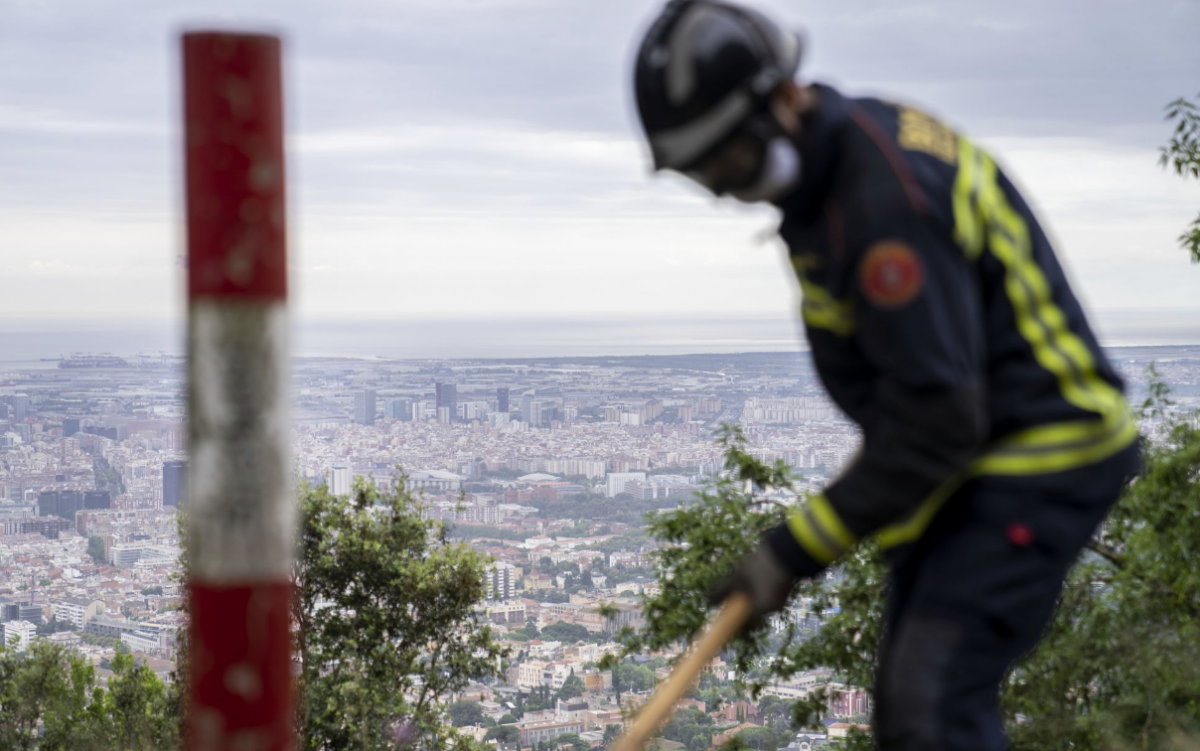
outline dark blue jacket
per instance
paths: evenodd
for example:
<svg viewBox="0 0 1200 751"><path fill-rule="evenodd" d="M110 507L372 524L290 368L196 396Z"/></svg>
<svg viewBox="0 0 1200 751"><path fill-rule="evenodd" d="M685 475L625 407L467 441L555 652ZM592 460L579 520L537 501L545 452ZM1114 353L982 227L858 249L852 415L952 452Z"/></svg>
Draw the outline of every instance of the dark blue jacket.
<svg viewBox="0 0 1200 751"><path fill-rule="evenodd" d="M802 290L802 314L817 371L834 401L864 430L862 452L821 496L811 498L768 538L802 576L817 572L867 535L875 534L886 547L917 539L942 502L968 477L982 475L1042 475L1084 466L1111 456L1137 439L1123 396L1123 385L1099 347L1048 240L1024 199L984 150L918 109L874 99L851 99L818 84L819 105L806 115L799 142L803 168L802 184L784 202L780 229Z"/></svg>

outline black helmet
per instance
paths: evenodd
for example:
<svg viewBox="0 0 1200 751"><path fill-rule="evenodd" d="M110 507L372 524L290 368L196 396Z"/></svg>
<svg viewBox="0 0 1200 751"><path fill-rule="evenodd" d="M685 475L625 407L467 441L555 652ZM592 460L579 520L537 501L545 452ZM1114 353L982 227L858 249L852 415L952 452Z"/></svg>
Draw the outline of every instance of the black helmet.
<svg viewBox="0 0 1200 751"><path fill-rule="evenodd" d="M793 78L800 64L802 45L798 35L784 30L757 11L718 0L671 0L648 30L639 49L634 71L637 108L650 145L655 168L688 172L741 129L749 120L766 111L770 96L780 84Z"/></svg>

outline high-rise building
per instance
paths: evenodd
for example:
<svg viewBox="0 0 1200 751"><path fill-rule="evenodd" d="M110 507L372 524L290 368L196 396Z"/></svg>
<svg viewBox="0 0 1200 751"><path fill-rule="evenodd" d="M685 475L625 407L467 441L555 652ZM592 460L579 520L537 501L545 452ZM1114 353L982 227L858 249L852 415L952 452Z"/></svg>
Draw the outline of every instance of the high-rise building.
<svg viewBox="0 0 1200 751"><path fill-rule="evenodd" d="M350 495L352 483L352 474L350 466L344 465L334 465L331 470L329 486L331 493L336 496Z"/></svg>
<svg viewBox="0 0 1200 751"><path fill-rule="evenodd" d="M497 562L489 566L485 574L486 599L505 600L514 596L516 584L516 570L514 565L504 562Z"/></svg>
<svg viewBox="0 0 1200 751"><path fill-rule="evenodd" d="M356 394L355 399L355 403L354 422L361 425L372 425L375 423L376 409L376 392L372 390L365 390Z"/></svg>
<svg viewBox="0 0 1200 751"><path fill-rule="evenodd" d="M497 387L497 411L503 413L508 413L510 406L510 391L509 387Z"/></svg>
<svg viewBox="0 0 1200 751"><path fill-rule="evenodd" d="M38 514L41 516L53 516L58 515L58 503L59 495L58 491L43 491L38 494Z"/></svg>
<svg viewBox="0 0 1200 751"><path fill-rule="evenodd" d="M465 401L460 403L460 415L462 419L469 422L473 420L484 419L488 413L489 403L485 401Z"/></svg>
<svg viewBox="0 0 1200 751"><path fill-rule="evenodd" d="M163 507L181 507L186 504L187 492L187 460L170 460L163 463Z"/></svg>
<svg viewBox="0 0 1200 751"><path fill-rule="evenodd" d="M441 383L435 383L435 390L436 406L440 418L442 408L447 408L450 420L454 420L457 415L457 390L455 384Z"/></svg>
<svg viewBox="0 0 1200 751"><path fill-rule="evenodd" d="M61 490L59 494L57 515L68 520L74 520L75 512L79 510L83 509L83 493L79 490Z"/></svg>
<svg viewBox="0 0 1200 751"><path fill-rule="evenodd" d="M523 413L523 421L527 423L532 427L540 427L546 424L546 414L548 403L542 400L532 399L526 404L523 399L522 409Z"/></svg>
<svg viewBox="0 0 1200 751"><path fill-rule="evenodd" d="M111 491L107 490L90 490L83 493L83 508L86 510L103 509L107 509L111 508Z"/></svg>
<svg viewBox="0 0 1200 751"><path fill-rule="evenodd" d="M79 418L64 418L62 429L62 437L70 437L79 432L81 424Z"/></svg>
<svg viewBox="0 0 1200 751"><path fill-rule="evenodd" d="M606 495L611 498L625 491L626 485L631 482L636 481L645 481L646 477L646 472L615 472L607 474L607 482Z"/></svg>
<svg viewBox="0 0 1200 751"><path fill-rule="evenodd" d="M526 423L531 423L531 407L534 400L535 391L531 390L523 393L521 400L521 420Z"/></svg>
<svg viewBox="0 0 1200 751"><path fill-rule="evenodd" d="M384 402L384 418L405 421L410 421L412 417L410 400L406 399L391 399Z"/></svg>

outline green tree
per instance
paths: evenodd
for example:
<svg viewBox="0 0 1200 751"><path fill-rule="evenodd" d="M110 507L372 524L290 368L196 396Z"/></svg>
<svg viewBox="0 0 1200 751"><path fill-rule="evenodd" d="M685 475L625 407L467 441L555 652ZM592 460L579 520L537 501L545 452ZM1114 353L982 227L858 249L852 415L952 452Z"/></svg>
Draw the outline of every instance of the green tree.
<svg viewBox="0 0 1200 751"><path fill-rule="evenodd" d="M575 624L571 624L560 621L545 626L541 631L542 639L571 643L588 640L590 633L585 626Z"/></svg>
<svg viewBox="0 0 1200 751"><path fill-rule="evenodd" d="M1015 748L1030 751L1107 751L1113 748L1163 748L1178 735L1200 739L1200 663L1184 656L1200 654L1200 570L1194 564L1200 552L1200 423L1194 415L1173 412L1164 400L1165 386L1152 382L1150 402L1142 408L1163 415L1166 439L1147 446L1144 472L1121 497L1099 537L1071 573L1059 609L1040 647L1015 667L1003 687L1002 700ZM662 647L695 634L707 617L705 594L756 542L762 532L784 518L784 510L762 500L756 488L788 486L791 481L783 465L768 466L749 456L741 431L727 427L720 438L731 474L716 481L693 506L659 515L650 521L651 534L667 544L656 554L661 577L672 577L673 585L646 603L647 626L642 633L623 635L627 650ZM797 593L814 598L812 610L821 615L819 631L807 633L789 619L779 619L733 641L728 652L752 696L767 684L819 666L833 669L839 682L870 687L879 637L886 570L879 550L868 543L841 562L834 579L803 583ZM814 727L825 712L826 692L819 690L789 707L797 727ZM871 738L859 733L841 742L844 749L872 749Z"/></svg>
<svg viewBox="0 0 1200 751"><path fill-rule="evenodd" d="M482 707L478 702L466 700L459 700L450 704L447 710L454 727L461 727L469 725L480 725L484 724L485 716Z"/></svg>
<svg viewBox="0 0 1200 751"><path fill-rule="evenodd" d="M602 748L607 749L621 736L622 730L620 725L616 724L609 724L604 727L602 742Z"/></svg>
<svg viewBox="0 0 1200 751"><path fill-rule="evenodd" d="M475 607L483 598L486 557L463 544L450 544L445 524L422 518L419 502L399 482L397 490L386 492L360 481L350 496L335 497L326 486L301 486L299 493L303 521L295 577L296 591L294 620L298 624L296 647L301 664L299 720L303 747L312 751L340 748L389 749L399 724L421 745L467 747L467 741L445 724L438 698L463 689L469 681L494 675L507 651L498 644Z"/></svg>
<svg viewBox="0 0 1200 751"><path fill-rule="evenodd" d="M621 691L622 685L620 681L618 668L620 664L620 659L615 655L611 653L605 653L598 662L598 667L602 670L607 670L612 672L612 682L616 703L619 709L621 706Z"/></svg>
<svg viewBox="0 0 1200 751"><path fill-rule="evenodd" d="M519 629L515 629L510 634L511 637L523 641L530 641L536 639L541 635L536 625L530 623Z"/></svg>
<svg viewBox="0 0 1200 751"><path fill-rule="evenodd" d="M614 672L614 685L619 681L622 689L635 692L647 691L655 687L656 681L655 673L646 667L625 662L617 663Z"/></svg>
<svg viewBox="0 0 1200 751"><path fill-rule="evenodd" d="M565 700L579 697L585 692L585 685L581 678L575 674L573 670L564 682L558 694L559 698Z"/></svg>
<svg viewBox="0 0 1200 751"><path fill-rule="evenodd" d="M591 751L591 744L581 738L578 734L572 733L568 733L560 736L555 740L554 747L561 748L564 746L570 746L571 751Z"/></svg>
<svg viewBox="0 0 1200 751"><path fill-rule="evenodd" d="M1174 170L1177 175L1186 178L1200 179L1200 104L1181 97L1168 104L1166 118L1174 124L1174 131L1166 146L1160 148L1160 163L1163 167ZM1198 215L1178 238L1181 247L1188 251L1193 262L1200 262L1200 215Z"/></svg>
<svg viewBox="0 0 1200 751"><path fill-rule="evenodd" d="M519 729L513 725L507 724L500 724L487 730L484 737L485 740L496 740L502 744L509 744L519 742L520 734Z"/></svg>
<svg viewBox="0 0 1200 751"><path fill-rule="evenodd" d="M36 625L36 634L40 636L47 636L56 633L73 631L74 627L71 623L55 619Z"/></svg>
<svg viewBox="0 0 1200 751"><path fill-rule="evenodd" d="M780 739L774 731L765 727L747 728L737 733L735 737L746 747L760 751L774 751L780 746Z"/></svg>
<svg viewBox="0 0 1200 751"><path fill-rule="evenodd" d="M147 665L138 662L126 650L118 650L110 665L113 675L108 682L106 690L97 690L94 704L100 705L89 708L90 713L108 717L109 723L105 733L110 740L110 748L128 749L132 751L154 751L176 747L179 738L173 700L168 688Z"/></svg>
<svg viewBox="0 0 1200 751"><path fill-rule="evenodd" d="M106 564L105 553L105 543L103 538L99 536L90 536L88 539L87 553L93 560L96 564Z"/></svg>
<svg viewBox="0 0 1200 751"><path fill-rule="evenodd" d="M1101 536L1091 542L1091 553L1073 570L1056 616L1038 649L1012 673L1004 694L1008 715L1028 715L1030 720L1011 727L1014 745L1048 749L1051 743L1081 749L1164 748L1175 735L1200 741L1200 662L1185 655L1200 655L1200 572L1195 565L1200 549L1200 438L1197 415L1174 411L1156 371L1151 370L1151 396L1143 406L1143 414L1163 415L1162 440L1145 444L1144 469L1108 517Z"/></svg>
<svg viewBox="0 0 1200 751"><path fill-rule="evenodd" d="M167 686L147 667L120 649L111 664L113 675L104 689L97 684L94 668L75 651L38 639L23 653L0 647L0 748L15 751L99 751L116 748L131 751L154 751L177 748L179 738L173 703Z"/></svg>

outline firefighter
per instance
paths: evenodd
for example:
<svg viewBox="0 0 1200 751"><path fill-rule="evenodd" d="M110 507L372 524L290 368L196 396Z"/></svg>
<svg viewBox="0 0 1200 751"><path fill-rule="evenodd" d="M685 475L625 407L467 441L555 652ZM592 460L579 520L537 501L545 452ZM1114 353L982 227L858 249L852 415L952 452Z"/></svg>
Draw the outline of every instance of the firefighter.
<svg viewBox="0 0 1200 751"><path fill-rule="evenodd" d="M751 8L711 0L674 0L654 19L637 52L634 74L636 104L656 170L676 170L718 196L776 205L783 216L779 228L801 291L801 314L817 372L831 398L863 431L862 448L836 481L795 509L727 579L719 594L742 590L750 596L758 619L783 608L797 581L818 575L864 538L874 537L886 551L891 567L886 622L875 687L874 732L884 751L988 751L1006 747L998 704L1000 681L1014 660L1034 646L1051 615L1068 569L1139 466L1138 434L1123 397L1123 384L1099 346L1045 235L1022 196L986 151L920 109L877 99L851 98L826 85L797 83L803 40Z"/></svg>

